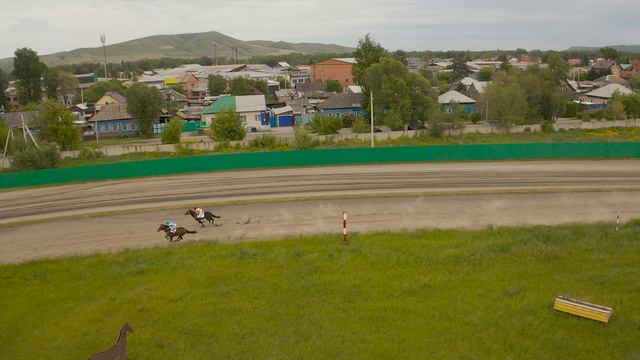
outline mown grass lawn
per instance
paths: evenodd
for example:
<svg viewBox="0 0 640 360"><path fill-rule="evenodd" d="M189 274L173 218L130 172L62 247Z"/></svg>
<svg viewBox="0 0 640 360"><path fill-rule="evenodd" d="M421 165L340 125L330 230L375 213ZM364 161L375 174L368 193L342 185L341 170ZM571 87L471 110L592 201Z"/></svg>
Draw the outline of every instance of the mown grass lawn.
<svg viewBox="0 0 640 360"><path fill-rule="evenodd" d="M135 332L129 336L129 359L594 359L640 359L640 222L634 222L615 234L611 225L485 229L480 231L433 231L353 235L348 246L341 243L338 235L286 239L281 241L221 245L213 243L183 244L155 249L40 262L0 267L0 359L85 359L92 353L113 346L122 323L129 321ZM552 311L553 299L558 292L615 308L609 325Z"/></svg>

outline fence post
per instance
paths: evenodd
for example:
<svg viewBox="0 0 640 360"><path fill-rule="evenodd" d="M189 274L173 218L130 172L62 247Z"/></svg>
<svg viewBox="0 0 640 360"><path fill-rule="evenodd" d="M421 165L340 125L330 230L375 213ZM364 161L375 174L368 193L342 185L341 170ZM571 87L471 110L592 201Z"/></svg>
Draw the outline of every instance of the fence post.
<svg viewBox="0 0 640 360"><path fill-rule="evenodd" d="M343 242L347 242L348 241L347 228L347 213L345 212L343 212Z"/></svg>

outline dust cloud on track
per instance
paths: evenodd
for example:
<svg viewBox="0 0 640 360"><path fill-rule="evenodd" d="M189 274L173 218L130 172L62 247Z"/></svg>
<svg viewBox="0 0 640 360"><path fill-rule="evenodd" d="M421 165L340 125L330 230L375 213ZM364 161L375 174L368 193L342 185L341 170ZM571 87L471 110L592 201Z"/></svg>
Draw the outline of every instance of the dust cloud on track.
<svg viewBox="0 0 640 360"><path fill-rule="evenodd" d="M164 245L168 243L156 229L160 222L170 218L199 233L185 236L185 242L212 240L223 242L279 238L304 234L340 233L342 210L349 213L351 231L361 232L431 228L476 228L491 225L521 225L613 221L616 209L621 209L624 218L640 218L640 160L600 160L596 161L549 161L436 163L377 165L284 169L210 173L69 185L0 192L0 224L110 211L126 211L127 215L116 215L55 221L3 228L0 238L0 263L13 263L43 258L85 254ZM218 227L208 226L203 229L183 213L185 209L199 204L243 200L248 202L266 199L271 202L236 205L223 205L210 209L223 217ZM332 198L291 202L286 200L325 196ZM166 208L184 205L184 209L143 211L152 208ZM339 196L367 195L363 198L341 200ZM395 197L374 198L380 194L399 194ZM434 195L407 195L416 193L438 193ZM490 193L519 191L524 193Z"/></svg>

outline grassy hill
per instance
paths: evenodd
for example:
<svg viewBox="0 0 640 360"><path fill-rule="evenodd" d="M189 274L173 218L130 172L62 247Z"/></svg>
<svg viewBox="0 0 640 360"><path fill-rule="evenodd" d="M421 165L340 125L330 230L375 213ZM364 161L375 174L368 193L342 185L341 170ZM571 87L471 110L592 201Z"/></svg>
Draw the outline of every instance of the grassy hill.
<svg viewBox="0 0 640 360"><path fill-rule="evenodd" d="M638 263L640 222L626 224L617 234L611 225L578 225L554 227L500 228L471 231L440 230L403 233L353 234L350 244L342 244L339 234L278 241L221 245L213 243L179 244L160 248L38 262L0 267L0 347L6 359L81 359L112 346L123 323L128 321L135 331L127 340L131 359L581 359L640 359L640 267ZM552 310L553 299L559 292L615 308L610 324L599 323Z"/></svg>
<svg viewBox="0 0 640 360"><path fill-rule="evenodd" d="M164 57L177 58L193 58L214 55L214 44L217 44L217 54L221 57L232 57L232 47L238 47L238 56L242 58L261 55L273 55L295 53L345 53L354 51L355 49L348 47L332 44L275 42L271 41L245 41L236 39L214 31L212 32L170 35L158 35L136 39L107 46L108 61L113 62L141 60L147 58L160 58ZM103 51L101 46L93 48L83 48L41 56L41 60L49 66L53 66L91 62L103 62ZM13 58L0 59L0 68L7 69L12 67Z"/></svg>
<svg viewBox="0 0 640 360"><path fill-rule="evenodd" d="M579 46L575 46L568 49L565 51L579 51L598 52L601 48L605 47L609 47L614 49L620 52L627 53L640 53L640 45L611 45L607 46L597 47Z"/></svg>

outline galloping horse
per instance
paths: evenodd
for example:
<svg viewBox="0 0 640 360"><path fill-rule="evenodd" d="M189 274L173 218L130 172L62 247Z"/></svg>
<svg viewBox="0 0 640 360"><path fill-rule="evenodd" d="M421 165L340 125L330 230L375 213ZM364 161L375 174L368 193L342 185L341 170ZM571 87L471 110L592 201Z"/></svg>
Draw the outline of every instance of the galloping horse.
<svg viewBox="0 0 640 360"><path fill-rule="evenodd" d="M185 213L184 215L191 215L194 219L195 220L204 227L205 227L203 219L197 217L197 216L196 212L192 209L188 209ZM215 225L214 222L216 218L222 218L208 211L204 211L205 217L205 219L210 223Z"/></svg>
<svg viewBox="0 0 640 360"><path fill-rule="evenodd" d="M127 343L126 336L127 332L133 333L132 328L126 322L121 329L119 337L116 344L112 347L104 352L96 353L92 354L89 358L89 360L115 360L119 359L124 360L126 359L126 351Z"/></svg>
<svg viewBox="0 0 640 360"><path fill-rule="evenodd" d="M183 239L182 237L186 234L194 234L198 232L194 231L190 231L186 229L183 227L177 227L175 231L175 232L172 233L170 229L167 225L163 224L161 224L158 229L157 231L165 231L166 235L164 236L171 241L169 242L173 242L173 237L177 237L177 241L179 241Z"/></svg>

